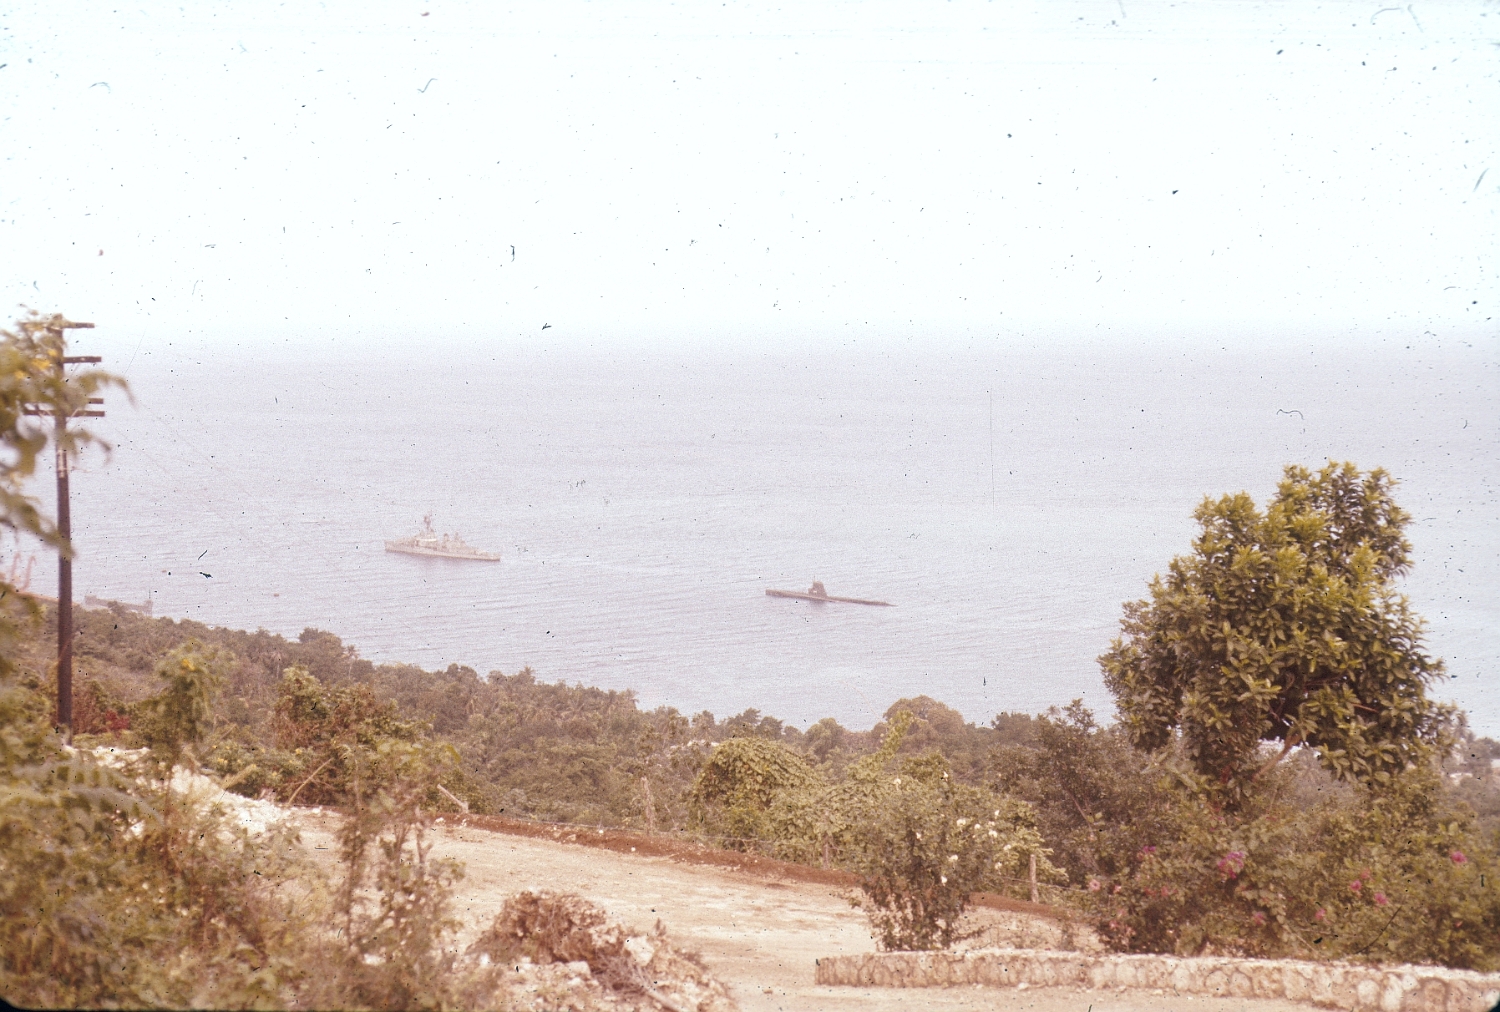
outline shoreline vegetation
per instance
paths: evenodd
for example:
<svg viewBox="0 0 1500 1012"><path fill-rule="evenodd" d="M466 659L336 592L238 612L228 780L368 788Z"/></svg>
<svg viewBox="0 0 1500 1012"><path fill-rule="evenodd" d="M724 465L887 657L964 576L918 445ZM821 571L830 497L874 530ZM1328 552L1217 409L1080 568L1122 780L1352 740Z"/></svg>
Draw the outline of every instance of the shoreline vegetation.
<svg viewBox="0 0 1500 1012"><path fill-rule="evenodd" d="M1399 862L1399 849L1383 841L1393 832L1441 850L1439 871L1475 872L1500 846L1500 742L1472 735L1460 724L1449 756L1397 798L1372 806L1360 788L1332 777L1306 748L1295 750L1268 777L1250 812L1233 819L1204 807L1182 770L1132 746L1122 725L1101 726L1079 702L1038 715L1003 713L980 725L928 696L896 700L876 726L859 732L826 718L803 731L753 709L728 717L637 707L633 692L540 681L528 668L512 675L370 662L332 633L308 628L296 639L147 615L110 602L77 612L75 739L80 746L127 748L144 745L158 658L190 645L218 665L222 682L194 756L201 769L245 797L349 809L361 773L350 756L361 748L378 752L383 739L449 750L433 807L560 839L584 830L647 835L670 849L704 848L773 863L853 882L863 873L851 827L858 806L836 796L864 773L936 784L1016 805L1008 824L1032 837L1022 849L1040 856L1044 870L1034 888L1024 861L973 891L993 906L1060 913L1095 928L1116 951L1242 952L1248 955L1393 959L1400 949L1362 938L1328 949L1315 928L1329 921L1327 905L1310 910L1312 933L1290 923L1280 937L1209 929L1195 943L1159 937L1137 946L1109 914L1121 911L1163 926L1204 917L1166 883L1177 880L1212 897L1226 884L1241 901L1246 866L1295 858L1312 877L1340 876L1341 890L1386 914L1394 889L1381 891L1371 861ZM1432 953L1429 962L1500 969L1500 907L1485 888L1467 901L1488 900L1472 924L1489 937L1456 954ZM47 607L16 653L23 670L46 672L55 635L54 613ZM1197 852L1174 855L1181 867L1161 869L1161 841L1175 837ZM1136 897L1100 903L1153 871L1157 877ZM1410 869L1385 868L1383 876L1412 879ZM1267 924L1251 910L1245 918L1253 929ZM1328 845L1340 833L1345 854Z"/></svg>
<svg viewBox="0 0 1500 1012"><path fill-rule="evenodd" d="M289 707L314 710L334 721L362 721L395 736L429 736L452 744L464 759L449 788L471 812L544 822L671 833L694 831L695 839L710 839L693 820L691 788L712 748L737 737L778 743L805 758L810 768L837 780L854 761L879 751L895 714L908 709L915 719L898 750L905 756L940 750L961 783L981 784L994 748L1030 742L1035 718L1021 713L998 714L987 726L966 722L958 712L927 696L900 699L869 731L850 730L828 717L803 731L755 708L720 719L707 710L689 716L668 705L642 711L633 692L540 681L531 670L483 675L461 664L432 672L410 664L369 662L333 633L309 628L296 638L210 626L194 620L146 616L122 602L104 601L102 607L75 608L75 739L80 745L138 743L132 727L140 706L158 687L153 673L160 657L190 642L222 659L224 684L213 706L210 732L198 751L205 769L236 780L232 790L248 797L266 796L308 804L338 804L338 767L316 770L310 747L279 749L271 745ZM55 647L55 605L46 602L38 624L17 650L17 662L32 672L47 673ZM718 842L754 844L757 838L721 836Z"/></svg>

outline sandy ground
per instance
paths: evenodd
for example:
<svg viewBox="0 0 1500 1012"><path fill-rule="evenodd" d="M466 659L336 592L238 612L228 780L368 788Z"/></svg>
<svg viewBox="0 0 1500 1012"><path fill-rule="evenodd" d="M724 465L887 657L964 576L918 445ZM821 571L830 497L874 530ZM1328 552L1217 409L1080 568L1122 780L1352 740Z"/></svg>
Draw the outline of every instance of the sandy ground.
<svg viewBox="0 0 1500 1012"><path fill-rule="evenodd" d="M1042 988L1019 990L1010 988L890 989L816 986L814 979L816 957L875 951L865 919L840 888L800 882L770 880L742 872L509 835L471 827L441 828L434 853L463 861L468 871L457 893L457 911L466 923L466 935L476 934L499 910L506 896L531 887L576 892L590 899L623 924L645 930L661 919L675 944L700 952L716 975L729 984L745 1012L893 1012L906 1009L971 1010L1035 1010L1039 1012L1157 1012L1182 1009L1198 1012L1289 1012L1314 1008L1282 1001L1182 997L1141 992L1114 993ZM337 816L305 809L298 814L306 844L330 854Z"/></svg>

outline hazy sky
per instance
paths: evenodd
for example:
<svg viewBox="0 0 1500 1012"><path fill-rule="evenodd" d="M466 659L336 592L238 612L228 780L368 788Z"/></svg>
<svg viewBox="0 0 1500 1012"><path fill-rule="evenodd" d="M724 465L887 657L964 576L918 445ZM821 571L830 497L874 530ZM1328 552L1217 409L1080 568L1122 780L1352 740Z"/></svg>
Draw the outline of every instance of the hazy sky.
<svg viewBox="0 0 1500 1012"><path fill-rule="evenodd" d="M557 342L966 340L1176 336L1493 340L1500 185L1500 4L1487 0L1436 3L1046 2L799 3L539 2L44 2L7 4L0 41L4 160L0 165L0 280L5 300L100 323L93 341L128 350L189 338L252 346L459 335Z"/></svg>

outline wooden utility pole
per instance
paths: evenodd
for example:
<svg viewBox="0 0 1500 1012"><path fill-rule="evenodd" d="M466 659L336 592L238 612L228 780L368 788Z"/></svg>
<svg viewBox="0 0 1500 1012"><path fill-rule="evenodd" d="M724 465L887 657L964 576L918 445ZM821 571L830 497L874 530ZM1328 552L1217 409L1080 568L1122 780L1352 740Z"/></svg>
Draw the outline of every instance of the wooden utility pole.
<svg viewBox="0 0 1500 1012"><path fill-rule="evenodd" d="M57 700L58 721L68 742L72 741L72 609L71 522L69 492L69 464L65 442L67 421L71 417L105 417L103 410L78 410L67 414L59 407L48 410L40 406L27 406L25 413L31 415L53 415L55 429L57 496L57 525L61 541L59 554ZM98 356L64 356L59 354L54 363L61 380L66 381L66 366L74 364L98 364L102 359ZM62 331L70 329L92 329L94 324L67 321L54 317L58 322L45 328L59 339L59 352L64 348ZM102 398L89 398L89 404L102 404Z"/></svg>

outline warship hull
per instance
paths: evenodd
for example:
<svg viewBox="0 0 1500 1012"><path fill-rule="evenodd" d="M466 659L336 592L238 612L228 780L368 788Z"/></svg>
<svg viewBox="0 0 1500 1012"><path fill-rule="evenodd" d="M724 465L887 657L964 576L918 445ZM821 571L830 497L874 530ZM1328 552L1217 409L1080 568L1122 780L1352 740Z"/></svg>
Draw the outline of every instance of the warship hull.
<svg viewBox="0 0 1500 1012"><path fill-rule="evenodd" d="M384 546L386 551L396 553L420 556L473 561L501 562L501 555L470 549L462 549L444 548L440 546L427 546L397 541L385 541Z"/></svg>

